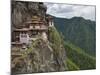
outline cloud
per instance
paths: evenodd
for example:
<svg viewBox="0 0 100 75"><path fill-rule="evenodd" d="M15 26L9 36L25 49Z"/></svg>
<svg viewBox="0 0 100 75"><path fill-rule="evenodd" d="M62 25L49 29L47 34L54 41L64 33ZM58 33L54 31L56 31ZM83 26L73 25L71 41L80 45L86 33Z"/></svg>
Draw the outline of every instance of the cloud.
<svg viewBox="0 0 100 75"><path fill-rule="evenodd" d="M63 4L57 3L59 4L55 3L45 3L46 6L47 4L47 9L48 7L47 12L47 13L57 17L67 18L71 18L75 16L81 17L85 17L83 18L87 19L95 20L95 6L91 6L81 5L75 5Z"/></svg>

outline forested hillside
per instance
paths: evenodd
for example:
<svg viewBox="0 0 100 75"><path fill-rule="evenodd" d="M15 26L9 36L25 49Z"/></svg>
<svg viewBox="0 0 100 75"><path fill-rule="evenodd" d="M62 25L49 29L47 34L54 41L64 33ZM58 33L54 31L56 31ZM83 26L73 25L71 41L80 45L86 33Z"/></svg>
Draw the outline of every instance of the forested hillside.
<svg viewBox="0 0 100 75"><path fill-rule="evenodd" d="M58 30L61 34L62 32L63 37L64 35L64 40L69 41L77 46L81 48L87 53L93 56L95 56L96 48L96 44L95 46L96 42L95 44L96 39L95 34L96 36L96 26L95 21L93 21L87 20L81 17L74 17L70 19L60 18L54 17L54 20L55 26Z"/></svg>
<svg viewBox="0 0 100 75"><path fill-rule="evenodd" d="M67 62L68 70L82 70L95 69L96 67L96 58L92 56L91 56L85 52L83 52L85 51L80 48L76 46L69 42L65 42L65 47L67 55Z"/></svg>
<svg viewBox="0 0 100 75"><path fill-rule="evenodd" d="M67 58L66 62L67 64L67 70L70 71L76 70L80 70L95 69L96 67L96 44L95 46L96 42L96 26L95 21L93 21L87 20L81 17L74 17L70 19L60 18L54 17L54 20L55 26L59 32L61 36L64 40L63 43L66 50Z"/></svg>

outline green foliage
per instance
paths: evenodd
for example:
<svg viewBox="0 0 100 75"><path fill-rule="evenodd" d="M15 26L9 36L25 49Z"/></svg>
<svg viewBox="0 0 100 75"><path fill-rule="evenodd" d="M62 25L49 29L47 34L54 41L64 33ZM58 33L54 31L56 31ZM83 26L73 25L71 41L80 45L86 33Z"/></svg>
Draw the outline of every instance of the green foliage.
<svg viewBox="0 0 100 75"><path fill-rule="evenodd" d="M69 59L67 57L66 65L67 63L67 69L68 71L79 70L80 68L74 63Z"/></svg>
<svg viewBox="0 0 100 75"><path fill-rule="evenodd" d="M53 44L58 46L58 48L61 44L61 38L58 32L55 27L50 27L49 30L49 39L52 44L53 42Z"/></svg>
<svg viewBox="0 0 100 75"><path fill-rule="evenodd" d="M60 54L59 53L61 49L60 48L61 44L63 44L63 41L64 43L67 55L66 65L68 65L65 67L69 69L66 69L70 71L75 70L80 70L78 69L82 70L91 69L95 69L96 68L96 64L95 66L96 62L95 57L91 56L85 52L84 51L84 50L78 47L67 41L67 42L64 42L63 38L64 38L62 32L60 35L58 32L56 29L57 28L51 27L49 30L49 39L52 44L51 45L55 52L54 52L56 56Z"/></svg>
<svg viewBox="0 0 100 75"><path fill-rule="evenodd" d="M49 30L49 40L53 49L54 49L55 53L57 53L58 56L60 50L62 50L60 48L62 41L60 36L58 32L55 27L50 27Z"/></svg>
<svg viewBox="0 0 100 75"><path fill-rule="evenodd" d="M55 27L50 27L49 30L49 39L50 45L53 50L54 58L57 62L58 64L59 62L59 66L58 67L62 66L61 65L61 62L64 62L63 65L66 65L66 58L68 58L63 56L65 55L66 56L63 44L63 40L60 35L58 31L57 31ZM62 60L62 58L63 58L63 59Z"/></svg>
<svg viewBox="0 0 100 75"><path fill-rule="evenodd" d="M81 70L91 69L95 69L96 67L96 61L95 57L91 56L88 54L84 52L85 51L80 48L76 46L69 42L66 42L65 45L66 51L67 53L67 57L75 63L80 69Z"/></svg>
<svg viewBox="0 0 100 75"><path fill-rule="evenodd" d="M69 41L69 39L72 43L81 48L86 52L89 54L93 55L94 56L95 56L96 48L96 44L95 46L96 42L95 44L96 40L96 36L95 38L96 34L96 25L94 21L86 20L84 18L80 17L74 17L70 19L60 18L58 18L54 17L54 20L55 26L60 33L61 31L65 38L64 39L64 40Z"/></svg>

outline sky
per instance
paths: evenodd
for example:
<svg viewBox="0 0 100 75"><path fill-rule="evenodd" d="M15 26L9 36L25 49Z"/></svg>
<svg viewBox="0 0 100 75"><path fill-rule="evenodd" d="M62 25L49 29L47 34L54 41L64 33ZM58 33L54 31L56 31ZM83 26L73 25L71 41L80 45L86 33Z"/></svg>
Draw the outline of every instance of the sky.
<svg viewBox="0 0 100 75"><path fill-rule="evenodd" d="M82 17L86 19L89 19L95 21L95 6L81 5L75 5L67 4L63 4L57 3L59 4L55 3L45 3L45 4L47 7L47 13L57 17L66 18L71 18L77 16L78 17Z"/></svg>

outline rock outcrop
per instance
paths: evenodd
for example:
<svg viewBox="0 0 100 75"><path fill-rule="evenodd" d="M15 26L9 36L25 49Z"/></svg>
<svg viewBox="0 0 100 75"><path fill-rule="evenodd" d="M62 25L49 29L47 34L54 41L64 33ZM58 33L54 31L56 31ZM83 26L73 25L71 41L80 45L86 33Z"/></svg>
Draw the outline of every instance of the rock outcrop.
<svg viewBox="0 0 100 75"><path fill-rule="evenodd" d="M30 2L16 1L12 1L11 5L12 7L11 6L12 10L11 12L12 14L11 13L12 19L12 24L13 28L14 26L19 28L21 24L21 27L25 21L26 23L26 21L31 19L33 17L31 16L37 15L41 16L42 19L45 19L47 7L41 2Z"/></svg>
<svg viewBox="0 0 100 75"><path fill-rule="evenodd" d="M50 27L48 36L49 37L47 41L44 41L41 37L34 41L33 40L31 44L30 44L26 50L23 50L19 48L16 49L20 50L21 55L19 56L15 55L15 57L13 54L12 59L12 65L11 63L12 74L19 73L17 74L22 73L28 73L45 72L50 72L61 71L65 71L66 69L66 54L65 50L63 46L62 40L59 34L55 28L56 27ZM41 2L28 2L16 1L12 1L12 9L11 13L12 17L12 31L14 27L17 27L18 28L22 26L24 22L32 18L33 15L37 15L41 16L41 18L45 20L46 16L46 11L47 9L45 5Z"/></svg>

